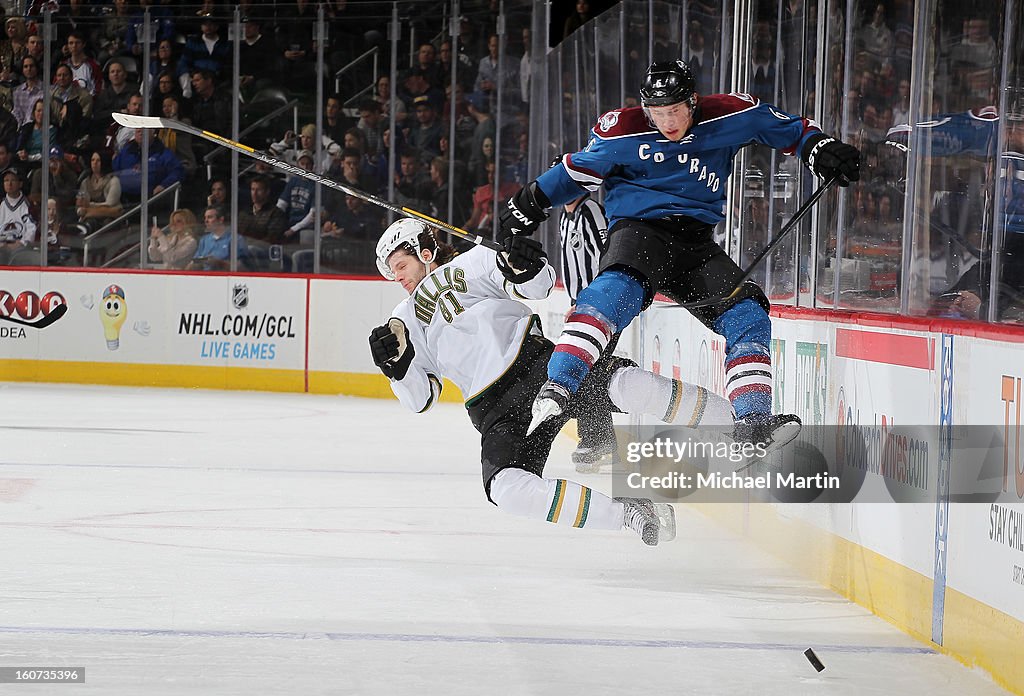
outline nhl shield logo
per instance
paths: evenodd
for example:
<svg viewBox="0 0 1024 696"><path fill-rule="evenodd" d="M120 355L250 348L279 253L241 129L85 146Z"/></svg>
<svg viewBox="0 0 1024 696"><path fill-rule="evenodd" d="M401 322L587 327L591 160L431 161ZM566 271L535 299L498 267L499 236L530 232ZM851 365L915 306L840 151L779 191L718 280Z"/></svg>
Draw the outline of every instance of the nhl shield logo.
<svg viewBox="0 0 1024 696"><path fill-rule="evenodd" d="M601 116L599 123L600 128L603 132L607 132L614 128L619 119L619 111L612 111Z"/></svg>
<svg viewBox="0 0 1024 696"><path fill-rule="evenodd" d="M244 284L234 285L232 291L232 303L236 309L241 309L246 307L249 301L249 297L247 285Z"/></svg>

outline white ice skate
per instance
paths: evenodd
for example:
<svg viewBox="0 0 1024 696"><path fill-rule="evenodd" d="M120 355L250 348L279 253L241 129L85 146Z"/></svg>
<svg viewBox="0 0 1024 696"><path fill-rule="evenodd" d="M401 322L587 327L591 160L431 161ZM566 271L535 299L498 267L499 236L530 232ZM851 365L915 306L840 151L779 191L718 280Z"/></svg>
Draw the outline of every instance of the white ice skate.
<svg viewBox="0 0 1024 696"><path fill-rule="evenodd" d="M645 498L634 498L618 497L614 499L622 503L624 507L623 527L635 531L648 546L656 546L662 541L670 541L676 537L676 525L673 507L666 504L656 504Z"/></svg>

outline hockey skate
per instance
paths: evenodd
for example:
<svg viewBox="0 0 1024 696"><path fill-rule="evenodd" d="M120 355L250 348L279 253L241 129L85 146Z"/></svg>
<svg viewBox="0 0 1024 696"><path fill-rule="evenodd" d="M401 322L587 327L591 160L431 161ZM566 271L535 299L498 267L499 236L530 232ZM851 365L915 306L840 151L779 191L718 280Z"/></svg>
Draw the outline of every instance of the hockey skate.
<svg viewBox="0 0 1024 696"><path fill-rule="evenodd" d="M663 541L670 541L676 537L676 527L674 509L668 504L655 504L651 500L643 498L634 498L618 497L614 499L624 505L623 527L635 531L647 545L654 546Z"/></svg>
<svg viewBox="0 0 1024 696"><path fill-rule="evenodd" d="M617 447L617 442L600 442L592 446L581 441L571 456L575 469L579 473L599 473L602 466L614 466Z"/></svg>
<svg viewBox="0 0 1024 696"><path fill-rule="evenodd" d="M760 462L768 455L780 449L797 437L800 432L802 425L798 416L791 414L783 414L777 415L758 413L754 413L735 420L733 438L736 443L747 443L763 446L764 454L752 456L738 471L743 471Z"/></svg>
<svg viewBox="0 0 1024 696"><path fill-rule="evenodd" d="M548 379L540 390L532 405L532 419L526 433L527 437L544 422L563 413L567 406L571 395L566 388Z"/></svg>

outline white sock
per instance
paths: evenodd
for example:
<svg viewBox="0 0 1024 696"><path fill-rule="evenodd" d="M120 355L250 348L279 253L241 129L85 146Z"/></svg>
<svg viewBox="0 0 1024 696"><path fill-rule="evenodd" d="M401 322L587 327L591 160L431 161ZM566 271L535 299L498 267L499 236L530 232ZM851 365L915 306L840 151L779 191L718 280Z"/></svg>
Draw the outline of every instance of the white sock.
<svg viewBox="0 0 1024 696"><path fill-rule="evenodd" d="M573 481L543 478L521 469L510 468L500 471L491 481L490 496L500 510L507 513L546 521L565 526L617 530L623 528L623 505L603 494Z"/></svg>
<svg viewBox="0 0 1024 696"><path fill-rule="evenodd" d="M625 367L616 371L609 381L609 396L618 409L627 413L652 415L667 423L693 427L700 425L733 425L733 411L730 402L702 387L661 376L637 367Z"/></svg>

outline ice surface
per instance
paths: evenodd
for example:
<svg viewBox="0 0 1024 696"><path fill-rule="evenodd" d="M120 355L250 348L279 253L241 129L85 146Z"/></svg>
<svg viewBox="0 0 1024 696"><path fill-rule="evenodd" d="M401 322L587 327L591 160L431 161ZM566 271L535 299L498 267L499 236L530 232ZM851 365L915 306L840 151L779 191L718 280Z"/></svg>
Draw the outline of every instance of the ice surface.
<svg viewBox="0 0 1024 696"><path fill-rule="evenodd" d="M649 694L868 695L1005 694L983 675L919 644L863 609L799 577L746 542L686 508L677 508L680 536L669 545L648 549L634 534L575 530L504 516L485 501L480 480L477 437L460 405L441 404L423 417L406 412L396 402L310 395L11 384L1 385L0 442L0 666L85 666L85 685L0 686L0 693L104 694L444 694ZM547 471L607 489L609 478L574 474L569 463L570 442L557 445ZM812 646L828 668L819 676L801 653Z"/></svg>

